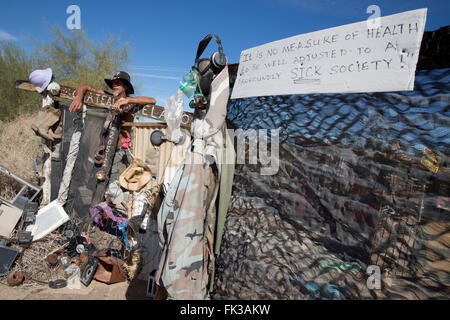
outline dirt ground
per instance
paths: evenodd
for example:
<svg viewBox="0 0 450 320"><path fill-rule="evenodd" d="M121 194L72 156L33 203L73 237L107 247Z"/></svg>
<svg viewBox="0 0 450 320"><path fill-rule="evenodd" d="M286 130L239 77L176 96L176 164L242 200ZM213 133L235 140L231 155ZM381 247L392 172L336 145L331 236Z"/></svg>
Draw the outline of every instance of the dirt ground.
<svg viewBox="0 0 450 320"><path fill-rule="evenodd" d="M93 280L88 287L81 285L80 289L68 289L70 288L53 289L45 285L31 288L23 287L10 287L0 283L0 300L152 300L148 297L146 297L146 282L141 280L111 284L110 285Z"/></svg>

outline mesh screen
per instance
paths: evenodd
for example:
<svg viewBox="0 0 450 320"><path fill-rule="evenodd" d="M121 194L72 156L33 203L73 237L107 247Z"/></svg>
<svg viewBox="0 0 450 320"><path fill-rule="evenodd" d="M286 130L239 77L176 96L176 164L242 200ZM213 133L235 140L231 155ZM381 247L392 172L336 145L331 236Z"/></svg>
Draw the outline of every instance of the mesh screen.
<svg viewBox="0 0 450 320"><path fill-rule="evenodd" d="M449 297L449 280L450 213L449 196L450 170L448 161L450 138L449 82L450 68L416 72L415 91L382 93L301 95L252 98L232 100L228 107L228 121L231 127L244 129L279 129L279 171L274 175L260 175L261 164L240 164L236 166L232 199L226 222L220 255L217 259L214 299L428 299Z"/></svg>

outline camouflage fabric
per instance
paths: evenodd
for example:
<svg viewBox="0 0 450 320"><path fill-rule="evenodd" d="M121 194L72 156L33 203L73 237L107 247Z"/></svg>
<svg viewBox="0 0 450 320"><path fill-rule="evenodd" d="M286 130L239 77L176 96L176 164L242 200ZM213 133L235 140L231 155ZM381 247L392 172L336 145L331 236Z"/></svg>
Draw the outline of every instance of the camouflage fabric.
<svg viewBox="0 0 450 320"><path fill-rule="evenodd" d="M214 238L216 214L215 202L218 191L218 182L211 166L202 163L202 155L188 151L186 155L186 163L180 167L171 183L158 215L158 224L162 254L159 268L156 278L158 283L166 289L170 299L205 299L207 295L210 274L214 257Z"/></svg>
<svg viewBox="0 0 450 320"><path fill-rule="evenodd" d="M220 184L221 171L224 154L224 132L226 111L229 95L229 89L228 68L226 67L213 81L211 85L212 91L210 99L210 105L204 118L194 118L191 128L192 143L186 152L184 164L180 167L169 185L168 191L158 214L158 225L162 255L156 281L167 290L168 299L179 299L190 300L207 298L213 277L214 263L214 246L216 223L216 201Z"/></svg>

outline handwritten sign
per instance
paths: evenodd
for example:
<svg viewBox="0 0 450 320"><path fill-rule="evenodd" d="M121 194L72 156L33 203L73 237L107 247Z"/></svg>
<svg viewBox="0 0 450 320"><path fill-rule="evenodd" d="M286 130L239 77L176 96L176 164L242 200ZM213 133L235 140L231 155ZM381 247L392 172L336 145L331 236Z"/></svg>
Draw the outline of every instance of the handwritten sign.
<svg viewBox="0 0 450 320"><path fill-rule="evenodd" d="M416 66L425 25L427 9L419 9L380 18L380 25L376 28L366 21L292 37L242 51L236 80L231 99L258 96L318 93L344 93L413 90Z"/></svg>

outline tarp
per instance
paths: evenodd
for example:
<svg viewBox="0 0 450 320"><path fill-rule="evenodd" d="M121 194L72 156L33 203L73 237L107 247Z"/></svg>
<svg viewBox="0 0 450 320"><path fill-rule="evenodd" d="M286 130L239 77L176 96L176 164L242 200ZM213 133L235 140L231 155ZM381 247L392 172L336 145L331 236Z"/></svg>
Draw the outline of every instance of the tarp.
<svg viewBox="0 0 450 320"><path fill-rule="evenodd" d="M214 247L217 212L216 204L219 191L221 172L224 156L224 132L227 102L229 98L229 86L228 67L225 67L213 81L211 85L211 94L208 108L204 117L194 116L191 130L192 136L192 143L186 152L184 161L170 183L158 214L158 227L160 243L162 250L160 265L155 277L157 283L166 289L169 299L205 299L209 296L209 292L215 260L214 253Z"/></svg>
<svg viewBox="0 0 450 320"><path fill-rule="evenodd" d="M273 175L261 175L261 164L237 164L231 205L226 222L220 255L217 259L214 299L411 299L448 298L450 262L449 242L450 236L449 188L450 180L449 156L450 138L450 68L416 72L414 91L403 92L275 96L232 100L229 105L227 120L234 126L243 130L279 129L279 171ZM381 274L377 278L377 266Z"/></svg>

